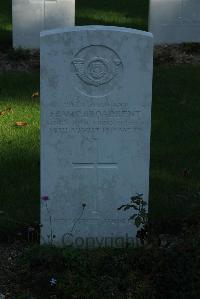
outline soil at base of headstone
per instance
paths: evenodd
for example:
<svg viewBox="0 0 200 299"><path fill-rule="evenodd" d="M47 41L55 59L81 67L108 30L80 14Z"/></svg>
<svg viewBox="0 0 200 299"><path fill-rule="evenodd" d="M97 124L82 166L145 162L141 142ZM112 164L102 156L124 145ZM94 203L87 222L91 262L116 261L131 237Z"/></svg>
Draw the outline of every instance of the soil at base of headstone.
<svg viewBox="0 0 200 299"><path fill-rule="evenodd" d="M200 43L184 43L186 44L174 45L168 45L156 46L154 50L154 61L155 65L164 65L173 66L177 65L186 64L196 65L200 64ZM0 72L10 71L14 71L31 72L39 69L40 65L40 58L39 51L36 50L32 51L19 49L15 50L5 48L0 50Z"/></svg>
<svg viewBox="0 0 200 299"><path fill-rule="evenodd" d="M15 50L11 49L0 49L0 72L14 71L29 72L39 70L40 66L40 58L39 51L37 50L25 50L19 49Z"/></svg>
<svg viewBox="0 0 200 299"><path fill-rule="evenodd" d="M196 65L200 64L200 43L187 43L189 44L184 43L186 44L174 45L168 45L156 46L154 52L154 61L156 65L172 65L170 66L176 65L187 64Z"/></svg>
<svg viewBox="0 0 200 299"><path fill-rule="evenodd" d="M19 272L18 258L22 255L25 250L26 250L27 246L22 243L18 242L13 242L15 243L0 244L0 298L11 299L13 299L14 294L20 292L19 286L17 282L17 279Z"/></svg>

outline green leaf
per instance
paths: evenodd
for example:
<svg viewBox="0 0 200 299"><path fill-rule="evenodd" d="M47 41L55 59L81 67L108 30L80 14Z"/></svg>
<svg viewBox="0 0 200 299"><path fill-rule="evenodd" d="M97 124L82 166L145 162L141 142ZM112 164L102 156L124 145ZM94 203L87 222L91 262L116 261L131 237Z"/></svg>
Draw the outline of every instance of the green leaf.
<svg viewBox="0 0 200 299"><path fill-rule="evenodd" d="M142 223L142 218L138 215L135 219L135 224L138 229L139 227Z"/></svg>
<svg viewBox="0 0 200 299"><path fill-rule="evenodd" d="M132 215L129 219L130 220L134 220L137 215L138 214L136 214Z"/></svg>
<svg viewBox="0 0 200 299"><path fill-rule="evenodd" d="M117 210L120 210L126 206L128 205L124 204L120 206Z"/></svg>

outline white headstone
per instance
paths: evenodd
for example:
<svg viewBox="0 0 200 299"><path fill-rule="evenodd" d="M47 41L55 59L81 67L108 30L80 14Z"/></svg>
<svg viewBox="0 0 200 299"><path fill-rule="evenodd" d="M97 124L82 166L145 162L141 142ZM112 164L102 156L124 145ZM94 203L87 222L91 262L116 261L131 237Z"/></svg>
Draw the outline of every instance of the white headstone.
<svg viewBox="0 0 200 299"><path fill-rule="evenodd" d="M13 47L16 48L20 47L25 48L35 49L39 48L40 44L40 32L43 30L51 29L68 26L74 26L75 18L75 0L12 0L13 26Z"/></svg>
<svg viewBox="0 0 200 299"><path fill-rule="evenodd" d="M116 210L124 203L129 202L130 197L142 192L144 200L148 202L151 113L152 89L152 67L153 45L152 34L136 30L125 28L98 26L83 26L66 29L46 31L41 34L41 194L42 202L41 221L42 225L41 238L42 242L52 241L56 244L65 244L69 242L75 246L87 246L89 241L91 246L104 246L109 245L116 246L125 244L127 237L135 237L136 231L132 222L128 220L131 213Z"/></svg>
<svg viewBox="0 0 200 299"><path fill-rule="evenodd" d="M171 44L187 42L200 42L200 0L150 0L149 31L153 33L154 39L155 44Z"/></svg>

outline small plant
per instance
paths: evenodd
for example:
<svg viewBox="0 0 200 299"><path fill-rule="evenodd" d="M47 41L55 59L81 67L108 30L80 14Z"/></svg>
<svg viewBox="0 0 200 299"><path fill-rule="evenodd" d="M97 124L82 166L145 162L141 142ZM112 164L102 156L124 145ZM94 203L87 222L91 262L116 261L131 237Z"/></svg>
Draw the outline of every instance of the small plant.
<svg viewBox="0 0 200 299"><path fill-rule="evenodd" d="M56 237L56 235L54 233L53 235L52 217L51 212L48 206L48 202L50 199L48 195L43 195L41 198L41 199L44 204L49 217L49 222L50 234L46 236L48 237L48 241L49 245L53 246L54 240ZM73 232L75 229L77 224L78 224L82 217L85 209L86 207L86 203L82 203L82 208L81 212L79 216L75 221L73 224L71 229L70 232L68 232L64 234L62 240L64 246L65 244L65 242L69 240L69 238L73 237Z"/></svg>
<svg viewBox="0 0 200 299"><path fill-rule="evenodd" d="M146 210L146 206L147 204L143 199L143 194L138 194L135 196L131 197L131 202L127 204L124 204L117 209L119 210L123 209L124 211L128 210L132 208L136 211L129 219L129 220L133 220L137 228L138 228L142 225L143 225L147 224L148 220L148 214Z"/></svg>
<svg viewBox="0 0 200 299"><path fill-rule="evenodd" d="M139 239L140 239L141 244L145 245L144 244L145 240L149 239L148 238L148 214L146 208L147 204L143 199L143 194L136 194L136 196L132 196L131 199L130 203L121 205L118 209L119 210L124 209L122 210L126 211L130 209L134 209L135 213L130 217L129 216L129 220L131 220L135 223L134 224L138 229L136 237Z"/></svg>

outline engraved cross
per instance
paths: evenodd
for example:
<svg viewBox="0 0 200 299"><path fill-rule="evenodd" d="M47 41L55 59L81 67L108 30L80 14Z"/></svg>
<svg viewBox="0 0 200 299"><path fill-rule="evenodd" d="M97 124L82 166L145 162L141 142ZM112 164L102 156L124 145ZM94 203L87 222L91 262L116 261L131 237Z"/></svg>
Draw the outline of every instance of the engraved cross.
<svg viewBox="0 0 200 299"><path fill-rule="evenodd" d="M118 169L118 163L112 162L106 162L105 163L105 158L100 157L99 141L100 140L96 139L96 159L91 162L85 161L87 162L80 161L82 162L76 162L72 163L73 168L76 169L96 169L94 170L103 169ZM103 159L104 161L102 161Z"/></svg>
<svg viewBox="0 0 200 299"><path fill-rule="evenodd" d="M118 168L118 164L116 163L106 163L100 162L102 163L73 163L73 168L78 169L95 169L93 168L98 169L116 169Z"/></svg>

